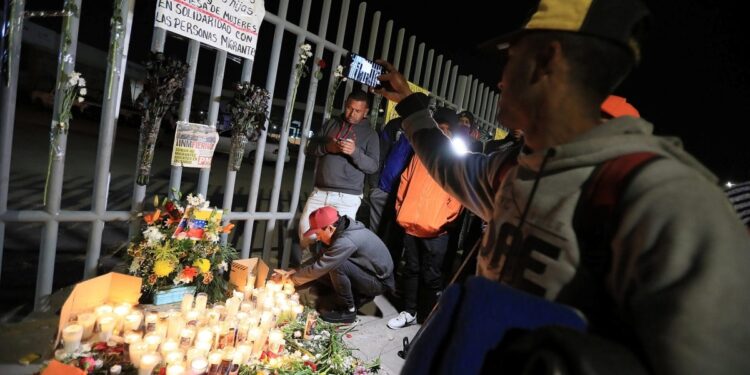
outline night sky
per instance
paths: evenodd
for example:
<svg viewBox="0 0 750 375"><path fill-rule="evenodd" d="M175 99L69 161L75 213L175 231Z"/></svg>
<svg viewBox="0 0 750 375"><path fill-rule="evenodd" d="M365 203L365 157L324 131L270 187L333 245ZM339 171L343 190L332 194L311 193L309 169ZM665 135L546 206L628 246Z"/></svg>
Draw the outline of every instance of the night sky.
<svg viewBox="0 0 750 375"><path fill-rule="evenodd" d="M639 109L643 117L655 124L656 134L679 136L683 141L686 149L704 163L723 181L750 180L750 149L746 145L743 126L750 124L744 111L750 107L750 66L742 57L748 55L750 33L738 1L685 1L647 1L654 16L654 26L646 43L642 63L615 93L624 96ZM412 35L460 65L460 74L473 74L487 84L495 84L500 75L498 62L477 52L476 46L492 37L519 27L536 2L532 0L519 0L498 2L462 1L451 4L425 1L386 1L369 1L368 19L375 10L382 10L381 34L386 20L395 19L392 52L397 30L405 26L408 36ZM107 47L111 1L84 0L80 40L92 44ZM134 33L131 39L130 58L135 61L144 61L149 47L155 0L137 0ZM27 10L56 9L63 1L27 1ZM264 51L263 41L273 35L273 30L264 26L261 30L257 61L261 61L268 51ZM296 6L301 6L301 0L290 0L290 13L293 21ZM199 66L213 67L212 60L202 54ZM277 1L266 1L266 8L273 12L278 8ZM338 1L334 1L331 19L338 19ZM349 14L355 14L359 1L352 1ZM263 75L254 73L253 81L263 82ZM317 30L316 20L311 20L310 30ZM228 68L237 71L240 65L231 63ZM294 42L288 33L284 44ZM329 31L329 40L335 39L335 32ZM315 0L313 9L322 2ZM353 31L353 18L348 25ZM344 46L351 45L349 36ZM368 40L363 37L363 50Z"/></svg>

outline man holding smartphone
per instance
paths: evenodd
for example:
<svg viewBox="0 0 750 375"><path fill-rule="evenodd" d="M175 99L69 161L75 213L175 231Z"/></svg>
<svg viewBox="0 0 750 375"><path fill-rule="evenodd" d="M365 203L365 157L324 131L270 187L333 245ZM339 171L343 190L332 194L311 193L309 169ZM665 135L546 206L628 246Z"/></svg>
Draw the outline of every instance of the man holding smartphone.
<svg viewBox="0 0 750 375"><path fill-rule="evenodd" d="M300 245L303 249L309 246L312 240L303 235L309 228L309 214L322 206L334 206L340 214L354 219L362 200L365 175L376 172L379 164L379 137L365 117L369 109L367 93L359 90L354 90L347 98L343 115L332 118L323 125L319 133L310 140L306 149L306 155L317 157L317 167L314 179L314 188L307 201L303 210L299 225Z"/></svg>

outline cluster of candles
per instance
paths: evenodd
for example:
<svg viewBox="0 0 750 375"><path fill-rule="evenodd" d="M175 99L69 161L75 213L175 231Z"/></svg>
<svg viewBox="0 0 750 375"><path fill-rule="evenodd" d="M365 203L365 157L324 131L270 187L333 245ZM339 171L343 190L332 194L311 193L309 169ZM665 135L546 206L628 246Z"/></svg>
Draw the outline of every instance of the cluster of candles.
<svg viewBox="0 0 750 375"><path fill-rule="evenodd" d="M265 287L253 288L253 279L242 292L234 291L233 297L207 308L207 294L184 294L179 310L173 309L159 312L151 311L144 312L128 304L98 306L93 312L81 313L62 330L62 352L73 353L80 348L82 340L90 342L125 342L125 358L138 368L138 375L150 375L157 365L166 366L166 375L192 374L197 375L236 374L241 365L258 359L264 350L279 354L283 350L284 342L283 333L277 326L277 322L285 322L298 317L304 310L290 280L283 284L269 281Z"/></svg>

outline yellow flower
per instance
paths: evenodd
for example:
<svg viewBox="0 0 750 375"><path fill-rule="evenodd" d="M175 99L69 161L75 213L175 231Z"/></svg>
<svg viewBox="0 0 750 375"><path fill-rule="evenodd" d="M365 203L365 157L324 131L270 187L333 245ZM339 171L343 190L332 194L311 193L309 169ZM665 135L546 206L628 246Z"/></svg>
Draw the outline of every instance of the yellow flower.
<svg viewBox="0 0 750 375"><path fill-rule="evenodd" d="M202 273L206 273L209 271L211 264L209 260L204 258L199 258L201 259L198 259L193 262L193 266L197 267L200 271Z"/></svg>
<svg viewBox="0 0 750 375"><path fill-rule="evenodd" d="M164 277L168 275L174 271L174 265L172 262L165 260L158 260L154 263L153 270L154 274L158 277Z"/></svg>

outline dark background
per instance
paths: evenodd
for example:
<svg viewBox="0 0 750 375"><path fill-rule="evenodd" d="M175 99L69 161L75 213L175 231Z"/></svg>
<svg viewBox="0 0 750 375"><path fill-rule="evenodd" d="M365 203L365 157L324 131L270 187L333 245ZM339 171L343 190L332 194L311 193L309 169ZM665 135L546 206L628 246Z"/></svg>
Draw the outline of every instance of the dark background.
<svg viewBox="0 0 750 375"><path fill-rule="evenodd" d="M710 168L722 181L750 180L750 154L743 136L750 90L748 65L743 57L748 55L748 28L738 1L685 1L647 1L654 16L653 28L645 45L643 61L617 91L637 107L643 117L654 123L657 134L678 136L683 140L685 148ZM421 41L460 65L459 74L473 74L486 84L495 84L500 75L498 62L477 52L476 46L491 37L518 28L530 13L536 2L532 0L499 1L464 1L449 3L422 1L372 1L368 3L367 20L377 10L382 11L380 34L389 18L394 20L392 52L395 48L395 37L400 28L406 28L405 49L410 35L417 35L417 46ZM97 0L83 0L80 40L106 50L109 36L109 18L111 14L111 1ZM130 61L144 61L149 51L155 0L137 0L130 50ZM274 26L264 23L260 33L252 82L264 84L266 73L263 64L268 58ZM209 85L214 55L201 52L197 82ZM59 9L63 1L27 0L27 10ZM340 2L334 1L327 40L334 40ZM290 0L288 19L298 20L302 0ZM353 30L359 1L351 1L347 30ZM167 42L167 52L183 57L185 48L170 42L171 37ZM239 77L240 64L227 62L227 77ZM293 51L294 36L287 32L284 39L285 50ZM283 97L287 83L279 82L276 88L276 97ZM266 10L277 13L278 1L266 1ZM287 77L289 71L286 64L280 64L279 77ZM312 16L308 29L317 32L317 17ZM361 51L366 51L369 27L366 26ZM44 20L52 28L59 31L59 22ZM321 2L313 1L313 15L317 14ZM349 32L344 45L350 47L353 32ZM288 61L289 55L283 52L281 61ZM299 92L305 92L304 83Z"/></svg>

